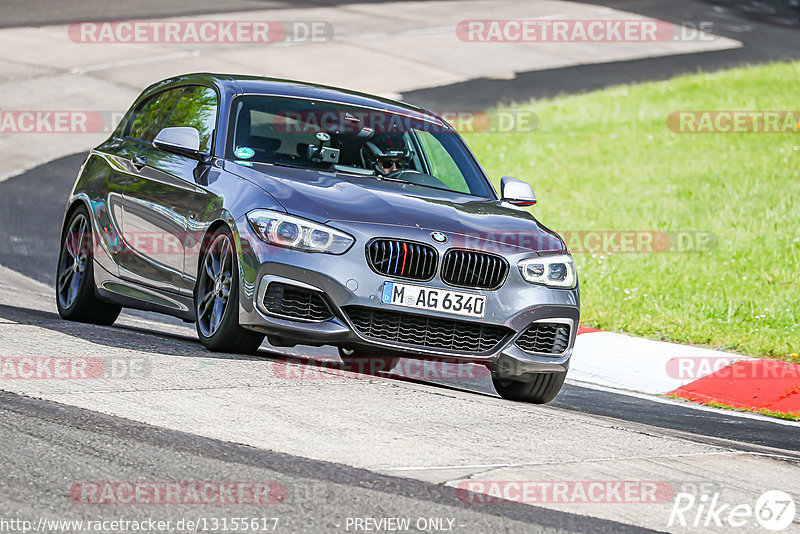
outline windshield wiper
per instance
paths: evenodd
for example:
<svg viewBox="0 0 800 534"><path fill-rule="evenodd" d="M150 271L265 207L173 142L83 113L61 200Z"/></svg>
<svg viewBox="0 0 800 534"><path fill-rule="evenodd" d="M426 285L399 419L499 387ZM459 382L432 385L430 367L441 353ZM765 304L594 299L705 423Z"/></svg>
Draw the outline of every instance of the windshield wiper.
<svg viewBox="0 0 800 534"><path fill-rule="evenodd" d="M290 168L310 170L320 170L320 169L313 167L301 165L297 165L288 163L280 162L263 162L263 163L276 166Z"/></svg>
<svg viewBox="0 0 800 534"><path fill-rule="evenodd" d="M334 172L358 176L363 177L375 177L375 172L371 170L357 167L353 167L344 165L334 164L328 169Z"/></svg>
<svg viewBox="0 0 800 534"><path fill-rule="evenodd" d="M378 177L377 179L412 185L429 188L441 191L452 192L457 192L452 189L439 187L432 185L421 183L414 182L397 178L390 178L385 176L383 177Z"/></svg>
<svg viewBox="0 0 800 534"><path fill-rule="evenodd" d="M379 180L385 180L388 182L396 182L400 184L423 185L421 184L417 184L413 182L409 182L408 180L403 180L399 178L390 178L387 176L376 176L375 178Z"/></svg>
<svg viewBox="0 0 800 534"><path fill-rule="evenodd" d="M353 169L338 165L333 165L329 167L325 168L316 167L312 166L298 165L282 162L260 162L262 163L282 167L309 170L314 170L320 172L332 172L341 173L364 177L370 177L375 175L373 171L358 172L360 170L356 168Z"/></svg>
<svg viewBox="0 0 800 534"><path fill-rule="evenodd" d="M406 184L429 188L441 191L454 192L452 189L444 188L426 184L414 182L398 178L382 176L378 176L374 174L363 174L357 171L346 170L338 165L333 165L327 169L298 165L294 165L282 162L257 162L281 167L308 170L314 170L320 172L334 172L362 177L373 177L378 180L383 180L397 183Z"/></svg>

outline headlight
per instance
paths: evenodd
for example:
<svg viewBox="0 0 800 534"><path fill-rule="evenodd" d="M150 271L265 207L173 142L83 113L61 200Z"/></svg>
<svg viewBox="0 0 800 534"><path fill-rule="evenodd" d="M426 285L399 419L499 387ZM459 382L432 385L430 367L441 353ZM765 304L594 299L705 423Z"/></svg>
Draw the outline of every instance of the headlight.
<svg viewBox="0 0 800 534"><path fill-rule="evenodd" d="M551 287L566 288L573 288L576 284L576 276L575 269L572 257L568 255L557 255L526 259L519 262L518 266L523 278L530 283L547 285Z"/></svg>
<svg viewBox="0 0 800 534"><path fill-rule="evenodd" d="M345 233L321 224L285 214L268 210L255 210L247 214L248 220L261 239L273 245L311 252L317 252L333 254L342 254L347 251L354 241L353 237Z"/></svg>

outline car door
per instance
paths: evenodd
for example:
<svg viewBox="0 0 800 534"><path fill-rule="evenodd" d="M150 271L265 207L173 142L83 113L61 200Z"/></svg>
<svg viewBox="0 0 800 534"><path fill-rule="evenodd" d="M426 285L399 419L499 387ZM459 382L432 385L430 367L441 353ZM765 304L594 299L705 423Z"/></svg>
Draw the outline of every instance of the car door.
<svg viewBox="0 0 800 534"><path fill-rule="evenodd" d="M157 288L190 295L193 288L193 278L186 277L185 252L187 245L192 246L194 238L190 230L194 216L192 208L196 203L196 197L204 193L195 180L209 166L192 158L158 150L152 147L152 140L161 128L183 126L195 127L200 135L200 152L210 154L217 113L217 96L215 91L207 87L194 85L182 88L180 96L173 101L174 95L167 95L163 102L171 108L162 121L154 120L158 127L142 135L147 144L137 156L141 167L136 178L127 184L124 191L124 207L123 222L126 235L133 239L131 246L134 253L124 260L122 275Z"/></svg>
<svg viewBox="0 0 800 534"><path fill-rule="evenodd" d="M119 266L126 250L122 238L123 233L122 210L122 195L125 184L129 178L129 170L131 157L129 143L120 138L111 138L91 152L80 171L81 181L85 184L91 183L94 194L90 200L90 205L94 221L95 232L97 240L94 255L95 261L107 271L115 276L119 276Z"/></svg>
<svg viewBox="0 0 800 534"><path fill-rule="evenodd" d="M154 166L175 178L183 178L188 190L184 199L187 204L187 228L183 235L182 243L184 251L183 274L179 286L181 292L188 295L193 293L196 276L197 256L199 252L198 242L207 227L199 222L208 209L218 206L215 201L217 197L202 186L214 170L212 166L188 157L154 150ZM199 153L208 156L212 153L218 115L218 96L215 90L207 86L194 85L186 88L163 127L193 127L199 132Z"/></svg>
<svg viewBox="0 0 800 534"><path fill-rule="evenodd" d="M130 171L123 190L122 207L123 237L126 249L120 260L120 278L170 291L177 292L181 286L183 266L183 252L182 242L186 227L186 220L191 202L191 195L185 194L191 189L186 180L159 168L160 153L152 147L152 141L166 122L175 105L186 88L180 87L163 91L142 102L133 113L126 129L126 139L130 144Z"/></svg>

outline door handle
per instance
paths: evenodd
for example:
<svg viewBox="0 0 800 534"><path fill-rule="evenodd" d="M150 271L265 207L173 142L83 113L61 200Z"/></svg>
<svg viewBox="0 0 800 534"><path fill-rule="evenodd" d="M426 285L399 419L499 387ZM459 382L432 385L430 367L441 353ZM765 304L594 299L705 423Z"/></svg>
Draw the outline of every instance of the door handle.
<svg viewBox="0 0 800 534"><path fill-rule="evenodd" d="M143 167L147 165L147 160L146 156L142 155L136 155L132 160L132 164L137 170L141 170Z"/></svg>

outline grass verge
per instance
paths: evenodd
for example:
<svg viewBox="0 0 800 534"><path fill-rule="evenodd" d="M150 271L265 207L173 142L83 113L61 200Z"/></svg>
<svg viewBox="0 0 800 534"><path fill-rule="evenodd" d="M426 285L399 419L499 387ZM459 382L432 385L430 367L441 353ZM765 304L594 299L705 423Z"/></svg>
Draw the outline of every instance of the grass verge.
<svg viewBox="0 0 800 534"><path fill-rule="evenodd" d="M677 133L668 128L667 117L676 110L796 110L800 62L772 64L676 78L668 81L622 86L586 94L538 101L513 108L536 111L540 126L532 133L469 134L464 136L491 177L511 175L531 182L541 203L530 209L542 223L561 232L700 232L714 237L715 247L708 252L617 253L573 251L581 280L582 321L590 326L668 341L697 344L800 364L800 331L797 326L800 282L800 133Z"/></svg>

